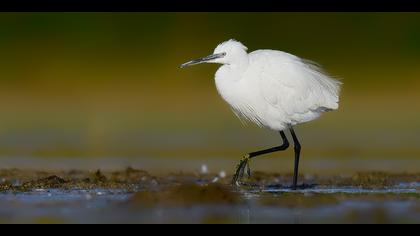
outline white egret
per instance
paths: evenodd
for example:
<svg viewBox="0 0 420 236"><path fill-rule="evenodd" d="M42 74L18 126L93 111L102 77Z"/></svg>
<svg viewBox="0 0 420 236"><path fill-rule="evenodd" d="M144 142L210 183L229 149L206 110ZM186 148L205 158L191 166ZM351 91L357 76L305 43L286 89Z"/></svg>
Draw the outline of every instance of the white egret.
<svg viewBox="0 0 420 236"><path fill-rule="evenodd" d="M240 162L233 179L233 184L239 185L245 171L250 175L249 162L251 158L265 154L285 150L290 146L284 131L289 129L294 143L295 158L292 190L297 188L299 162L301 146L294 130L293 126L316 119L324 112L338 109L341 82L330 77L312 62L300 58L285 52L274 50L257 50L247 54L247 47L235 40L231 39L218 45L211 55L184 63L179 67L183 68L192 65L203 63L217 63L222 65L215 74L215 81L218 92L239 118L280 133L283 143L279 146L246 154Z"/></svg>

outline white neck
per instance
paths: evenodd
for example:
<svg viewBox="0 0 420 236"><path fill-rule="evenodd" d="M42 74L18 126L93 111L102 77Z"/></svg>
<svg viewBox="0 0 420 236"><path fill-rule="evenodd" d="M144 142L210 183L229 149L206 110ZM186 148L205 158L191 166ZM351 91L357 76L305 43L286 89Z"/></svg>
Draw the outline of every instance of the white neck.
<svg viewBox="0 0 420 236"><path fill-rule="evenodd" d="M220 68L220 72L224 71L224 74L229 74L231 80L237 80L241 79L242 75L247 69L249 65L249 60L248 55L245 51L244 55L239 56L234 59L233 62L228 63L224 65Z"/></svg>

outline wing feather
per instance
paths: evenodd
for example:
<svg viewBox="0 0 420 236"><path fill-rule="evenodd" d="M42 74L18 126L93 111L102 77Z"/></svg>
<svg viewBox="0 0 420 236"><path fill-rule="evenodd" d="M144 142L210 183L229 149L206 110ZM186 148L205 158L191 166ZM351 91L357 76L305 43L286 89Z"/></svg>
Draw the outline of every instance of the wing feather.
<svg viewBox="0 0 420 236"><path fill-rule="evenodd" d="M292 116L299 114L304 114L313 111L324 111L333 110L338 108L339 96L341 82L332 78L322 71L319 66L310 61L304 60L290 54L278 51L266 50L255 51L260 55L253 54L254 62L261 68L260 75L260 89L263 96L268 103L272 106L283 111L287 115Z"/></svg>

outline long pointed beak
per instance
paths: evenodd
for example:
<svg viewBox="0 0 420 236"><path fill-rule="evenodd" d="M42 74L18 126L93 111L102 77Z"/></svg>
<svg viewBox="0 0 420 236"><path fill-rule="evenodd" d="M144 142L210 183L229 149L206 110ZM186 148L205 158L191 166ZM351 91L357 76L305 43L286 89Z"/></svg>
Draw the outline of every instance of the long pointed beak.
<svg viewBox="0 0 420 236"><path fill-rule="evenodd" d="M227 54L225 53L217 53L219 54L214 54L201 58L192 60L181 65L180 64L180 68L184 68L189 66L203 63L207 62L220 58L224 57Z"/></svg>

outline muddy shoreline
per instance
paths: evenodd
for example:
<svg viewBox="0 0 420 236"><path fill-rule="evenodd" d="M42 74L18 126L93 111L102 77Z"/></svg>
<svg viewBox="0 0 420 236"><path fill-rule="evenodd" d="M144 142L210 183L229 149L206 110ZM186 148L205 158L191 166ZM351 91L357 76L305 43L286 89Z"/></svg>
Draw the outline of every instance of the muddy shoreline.
<svg viewBox="0 0 420 236"><path fill-rule="evenodd" d="M43 188L84 189L106 188L115 189L124 189L131 191L169 185L189 183L204 184L217 183L223 185L229 185L232 176L220 176L220 174L178 173L171 173L164 175L152 175L144 170L129 167L120 171L103 171L99 170L91 171L80 170L58 171L25 170L23 169L4 169L0 170L0 192L8 191L23 192ZM408 184L420 181L420 173L416 174L400 173L400 174L380 172L361 172L353 175L345 176L334 175L328 176L304 175L300 175L301 185L302 189L318 186L327 186L344 187L349 186L366 189L383 189L400 184ZM242 188L262 189L267 188L288 188L292 175L275 174L262 172L254 172L250 178L245 179Z"/></svg>
<svg viewBox="0 0 420 236"><path fill-rule="evenodd" d="M285 175L256 172L240 188L230 186L230 175L190 173L172 173L164 175L152 175L144 170L128 168L120 171L84 171L80 170L60 171L43 171L16 169L0 169L0 223L177 223L321 223L325 222L342 223L420 223L420 174L392 174L381 172L372 172L360 173L349 176L301 176L302 183L299 191L292 191L289 187L292 174Z"/></svg>

